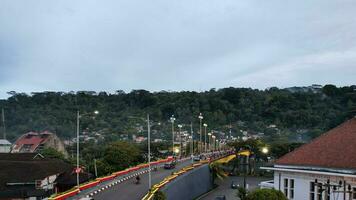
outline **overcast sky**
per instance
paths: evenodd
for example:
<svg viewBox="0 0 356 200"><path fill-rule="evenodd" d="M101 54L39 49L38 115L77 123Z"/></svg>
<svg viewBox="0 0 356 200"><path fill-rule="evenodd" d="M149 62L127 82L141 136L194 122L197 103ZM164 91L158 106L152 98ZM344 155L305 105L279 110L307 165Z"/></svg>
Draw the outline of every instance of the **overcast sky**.
<svg viewBox="0 0 356 200"><path fill-rule="evenodd" d="M212 88L232 87L249 87L262 89L273 86L284 87L331 83L339 86L356 84L356 0L161 0L124 1L114 0L60 0L0 0L0 98L7 97L6 92L13 90L20 92L85 90L104 91L143 89L154 91L167 90L193 90L200 91Z"/></svg>

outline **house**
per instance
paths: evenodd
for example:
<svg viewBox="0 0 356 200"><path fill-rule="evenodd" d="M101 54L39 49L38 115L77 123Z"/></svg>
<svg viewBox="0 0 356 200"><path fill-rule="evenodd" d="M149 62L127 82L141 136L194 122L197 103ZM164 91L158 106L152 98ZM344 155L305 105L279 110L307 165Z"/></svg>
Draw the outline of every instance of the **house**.
<svg viewBox="0 0 356 200"><path fill-rule="evenodd" d="M25 134L18 138L14 144L14 145L11 152L14 153L27 153L40 152L42 149L47 148L52 148L62 153L66 156L68 155L65 149L65 147L62 141L53 133L46 131L40 133L34 132L30 132Z"/></svg>
<svg viewBox="0 0 356 200"><path fill-rule="evenodd" d="M36 199L42 199L56 192L62 192L76 185L75 179L76 181L75 167L68 163L58 159L45 158L43 155L35 153L0 153L0 199L12 200ZM82 173L80 175L80 182L86 182L90 176L88 178L88 174Z"/></svg>
<svg viewBox="0 0 356 200"><path fill-rule="evenodd" d="M319 137L287 154L276 161L273 167L262 167L262 169L270 170L274 170L274 178L273 182L260 183L262 187L272 186L276 189L282 191L289 199L298 200L356 200L356 118L352 118L335 128L325 133Z"/></svg>
<svg viewBox="0 0 356 200"><path fill-rule="evenodd" d="M0 139L0 153L9 153L11 150L11 144L8 140L4 139Z"/></svg>

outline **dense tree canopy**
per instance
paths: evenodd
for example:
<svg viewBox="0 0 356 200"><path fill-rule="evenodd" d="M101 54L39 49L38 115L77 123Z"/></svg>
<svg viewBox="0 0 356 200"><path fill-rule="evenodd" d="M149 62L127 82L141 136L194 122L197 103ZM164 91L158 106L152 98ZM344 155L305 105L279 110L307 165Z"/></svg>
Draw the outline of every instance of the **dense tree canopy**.
<svg viewBox="0 0 356 200"><path fill-rule="evenodd" d="M217 90L213 89L205 92L168 92L164 91L152 93L144 90L134 90L128 93L118 90L114 95L103 92L82 91L76 92L44 92L27 94L23 93L9 92L12 96L5 100L0 100L0 108L4 108L9 139L13 140L19 135L29 131L49 130L55 132L62 138L70 138L75 135L76 115L77 109L82 113L89 113L97 109L101 113L95 118L89 115L81 119L81 130L98 131L108 136L111 141L119 138L120 134L127 134L138 133L134 127L138 124L144 125L144 121L135 119L129 116L145 117L146 112L150 114L155 126L152 128L162 132L170 133L169 117L174 114L177 119L177 123L189 124L193 121L194 129L198 127L198 116L200 112L204 114L204 122L208 123L210 128L226 131L231 123L234 134L243 129L268 133L267 125L276 124L284 133L293 132L298 129L304 129L310 132L311 137L315 137L321 132L337 125L355 114L356 97L355 92L356 86L344 87L338 87L331 85L326 85L320 90L297 90L272 88L265 90L261 90L246 88L226 88ZM155 137L169 138L168 134L159 135Z"/></svg>

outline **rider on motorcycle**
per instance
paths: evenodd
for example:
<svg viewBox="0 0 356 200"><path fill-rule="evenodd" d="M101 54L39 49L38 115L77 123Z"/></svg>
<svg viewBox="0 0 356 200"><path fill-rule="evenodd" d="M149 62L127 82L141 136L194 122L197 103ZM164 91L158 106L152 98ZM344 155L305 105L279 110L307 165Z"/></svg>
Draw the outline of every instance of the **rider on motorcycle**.
<svg viewBox="0 0 356 200"><path fill-rule="evenodd" d="M138 174L136 177L136 184L139 184L140 182L140 176Z"/></svg>

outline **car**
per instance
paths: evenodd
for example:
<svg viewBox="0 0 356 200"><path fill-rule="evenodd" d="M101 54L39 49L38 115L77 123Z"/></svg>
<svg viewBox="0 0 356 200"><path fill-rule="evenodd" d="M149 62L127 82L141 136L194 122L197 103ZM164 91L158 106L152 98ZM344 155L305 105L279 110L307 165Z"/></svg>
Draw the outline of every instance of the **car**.
<svg viewBox="0 0 356 200"><path fill-rule="evenodd" d="M238 183L237 185L234 181L232 181L230 186L231 186L232 189L237 189L239 187Z"/></svg>
<svg viewBox="0 0 356 200"><path fill-rule="evenodd" d="M198 156L196 156L192 159L195 161L200 161L200 157Z"/></svg>
<svg viewBox="0 0 356 200"><path fill-rule="evenodd" d="M168 162L170 163L165 163L164 165L164 169L174 169L176 164L175 162Z"/></svg>

